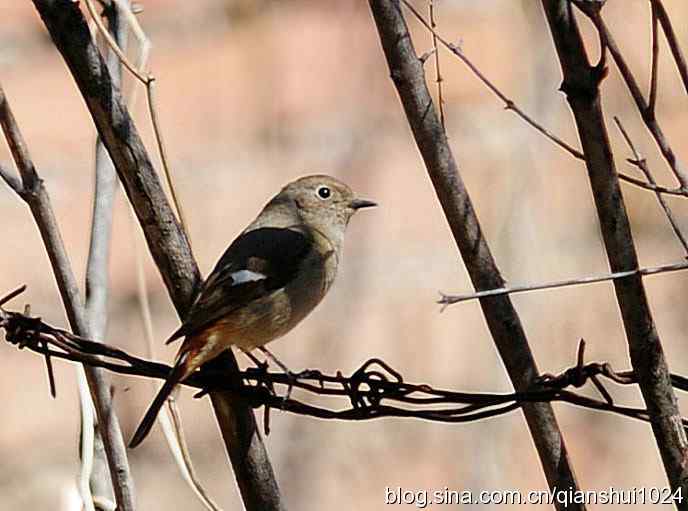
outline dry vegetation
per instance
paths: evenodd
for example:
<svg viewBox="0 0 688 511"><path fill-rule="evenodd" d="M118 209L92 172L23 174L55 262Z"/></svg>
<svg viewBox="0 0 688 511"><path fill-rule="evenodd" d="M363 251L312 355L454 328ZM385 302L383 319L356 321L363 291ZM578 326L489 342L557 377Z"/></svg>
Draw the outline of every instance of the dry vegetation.
<svg viewBox="0 0 688 511"><path fill-rule="evenodd" d="M351 372L369 357L380 356L411 380L470 392L512 390L477 303L457 304L439 315L438 293L472 290L395 94L367 4L356 0L271 2L148 0L140 20L151 38L161 120L196 256L203 274L277 187L302 174L326 170L382 204L374 213L352 221L339 280L325 302L301 327L273 345L275 353L292 367ZM493 254L509 283L528 283L605 273L608 267L584 165L517 119L447 51L440 50L447 132ZM547 488L532 442L520 412L473 424L449 425L394 419L369 422L325 422L273 412L272 431L266 442L284 498L290 510L349 509L353 498L359 509L381 509L385 486L416 488ZM49 192L78 278L82 281L88 245L94 128L83 101L29 1L0 5L0 77ZM72 366L57 362L58 400L50 399L41 359L3 345L0 378L4 407L0 435L0 509L74 509L78 404ZM439 31L460 46L490 79L533 116L574 146L580 146L571 114L559 87L562 75L539 3L532 0L434 1ZM628 347L610 282L513 296L540 370L554 372L572 364L579 338L587 340L587 358L629 368ZM667 481L650 428L642 423L560 404L554 406L582 488L665 486ZM3 228L0 293L26 282L33 310L52 324L67 324L40 239L25 207L7 187L0 186L0 212ZM108 341L132 353L145 354L136 290L133 224L121 194L116 203L111 273L112 287ZM185 390L179 399L186 432L198 472L211 494L228 510L240 505L208 400L192 400ZM130 455L140 509L196 509L198 501L181 480L159 433ZM680 272L644 278L654 319L672 372L688 374L685 334L688 325L681 298L688 290L688 275ZM632 155L610 119L618 115L661 184L673 182L613 64L601 88L618 170L641 176L623 160ZM641 266L679 262L685 255L652 193L622 184ZM649 79L650 41L649 6L643 0L609 1L603 14L645 92ZM660 38L658 117L677 154L688 156L686 96L664 40ZM151 386L138 378L114 377L114 402L127 437L151 397ZM157 339L166 338L179 322L154 265L146 260ZM688 229L688 204L683 197L668 197L680 227ZM140 104L135 118L152 155L154 145L145 108ZM433 46L429 34L409 18L417 50L422 53ZM673 20L686 20L688 6L682 0L664 0ZM578 16L594 61L598 42L592 24ZM642 406L640 392L624 389L613 396L629 405ZM688 24L675 22L678 39L688 47ZM157 358L170 361L174 352L158 344ZM10 164L10 152L0 143L0 164ZM429 59L428 78L435 76Z"/></svg>

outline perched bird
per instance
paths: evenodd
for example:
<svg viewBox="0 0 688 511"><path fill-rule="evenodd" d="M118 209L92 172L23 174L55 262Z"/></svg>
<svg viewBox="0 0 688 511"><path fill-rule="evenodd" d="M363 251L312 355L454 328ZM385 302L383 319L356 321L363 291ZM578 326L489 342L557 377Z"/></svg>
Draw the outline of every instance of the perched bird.
<svg viewBox="0 0 688 511"><path fill-rule="evenodd" d="M198 368L232 346L248 352L286 334L311 312L327 293L336 275L341 256L343 237L349 221L357 210L377 205L373 201L357 198L348 186L332 177L324 175L314 175L301 178L288 184L267 204L256 218L227 249L201 287L183 324L166 342L184 338L170 374L143 418L130 443L130 447L136 447L148 434L160 409L176 385L188 377Z"/></svg>

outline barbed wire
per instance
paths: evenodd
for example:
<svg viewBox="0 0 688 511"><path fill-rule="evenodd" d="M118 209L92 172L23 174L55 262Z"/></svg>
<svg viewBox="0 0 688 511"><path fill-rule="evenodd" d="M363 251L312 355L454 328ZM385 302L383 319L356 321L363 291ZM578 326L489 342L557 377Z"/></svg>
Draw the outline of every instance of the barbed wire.
<svg viewBox="0 0 688 511"><path fill-rule="evenodd" d="M529 402L564 402L585 408L608 412L648 422L649 418L646 409L617 405L601 380L620 385L632 385L637 382L632 371L615 372L609 363L584 363L585 341L580 341L576 365L558 374L543 374L532 388L524 392L502 393L464 392L435 388L430 385L406 382L398 371L379 358L370 358L349 376L338 371L333 375L310 369L298 373L270 372L266 362L240 371L240 379L231 379L223 372L203 368L181 383L199 390L195 398L217 390L231 392L254 408L265 408L264 429L269 434L269 411L274 408L300 415L329 419L357 421L388 417L413 418L437 422L456 423L470 422L506 414ZM165 379L172 368L168 365L140 358L107 344L90 340L50 325L31 315L28 305L23 312L7 311L3 306L25 290L23 286L0 299L0 329L5 330L5 340L21 349L28 349L45 357L52 391L55 385L52 370L52 358L59 358L103 368L116 373L150 378ZM307 403L292 396L292 389L298 389L307 394L348 399L347 405L336 408ZM591 382L603 398L595 399L570 390L569 387L580 388ZM677 389L688 391L688 378L672 374L672 383ZM688 419L682 418L683 427L688 427Z"/></svg>

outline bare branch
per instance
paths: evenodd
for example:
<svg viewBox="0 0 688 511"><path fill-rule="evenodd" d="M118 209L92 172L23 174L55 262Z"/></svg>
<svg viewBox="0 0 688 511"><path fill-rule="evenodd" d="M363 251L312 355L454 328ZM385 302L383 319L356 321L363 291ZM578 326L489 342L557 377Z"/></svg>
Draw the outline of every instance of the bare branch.
<svg viewBox="0 0 688 511"><path fill-rule="evenodd" d="M673 56L685 89L688 94L688 66L679 44L668 14L663 4L662 0L650 0L653 8L659 20Z"/></svg>
<svg viewBox="0 0 688 511"><path fill-rule="evenodd" d="M648 109L654 114L656 110L657 87L658 83L658 66L659 54L658 31L658 25L657 8L653 2L651 5L651 13L652 19L651 23L652 31L652 46L651 69L651 74L649 91Z"/></svg>
<svg viewBox="0 0 688 511"><path fill-rule="evenodd" d="M22 188L21 182L18 177L12 174L0 164L0 177L16 194L21 194Z"/></svg>
<svg viewBox="0 0 688 511"><path fill-rule="evenodd" d="M120 91L113 86L108 71L91 39L87 24L77 4L69 0L33 0L57 48L67 63L86 102L97 128L110 155L144 232L149 249L168 289L171 298L180 316L184 317L192 301L201 278L187 239L168 202L135 126L121 98ZM233 401L228 393L212 392L211 397L231 461L244 504L248 511L270 511L283 509L281 497L265 447L257 428L251 408L243 403ZM208 364L207 370L220 365L228 375L237 374L236 360L229 352Z"/></svg>
<svg viewBox="0 0 688 511"><path fill-rule="evenodd" d="M169 445L174 455L180 468L184 477L205 508L209 511L220 511L219 507L213 500L201 482L191 461L191 457L185 437L178 408L174 397L167 400L167 414L161 414L161 416L170 419L170 430L175 436L175 443Z"/></svg>
<svg viewBox="0 0 688 511"><path fill-rule="evenodd" d="M127 58L119 43L109 33L96 11L92 0L85 0L87 9L99 32L103 37L112 52L114 52L121 64L129 70L146 88L150 116L163 168L176 210L183 228L188 238L189 232L171 175L162 131L159 125L157 110L154 100L154 89L155 77L143 68L136 68ZM122 0L115 0L123 12L127 12L127 18L139 37L143 42L141 61L146 62L148 48L146 45L147 39L143 36L140 28L128 5L124 5Z"/></svg>
<svg viewBox="0 0 688 511"><path fill-rule="evenodd" d="M641 188L658 193L667 195L688 197L688 189L676 188L670 188L650 183L626 174L621 173L617 173L617 177L621 180ZM633 159L627 159L626 162L640 169L640 162Z"/></svg>
<svg viewBox="0 0 688 511"><path fill-rule="evenodd" d="M533 291L559 288L617 280L638 275L653 275L678 271L688 269L688 262L682 262L673 264L653 267L641 268L633 270L617 272L611 274L576 278L538 284L534 284L518 286L504 287L459 295L446 295L441 292L441 298L437 303L444 306L481 298L514 294Z"/></svg>
<svg viewBox="0 0 688 511"><path fill-rule="evenodd" d="M370 5L393 81L405 110L406 116L453 235L474 286L478 291L502 287L504 282L484 237L470 197L459 173L455 159L433 105L424 76L422 65L418 58L398 1L392 0L370 0ZM482 310L495 343L515 389L520 392L528 389L538 376L538 370L518 315L508 297L495 297L481 300ZM577 483L564 442L551 406L533 403L522 406L523 411L547 478L550 488L577 489ZM566 509L585 509L581 504ZM402 0L409 9L414 9L406 1Z"/></svg>
<svg viewBox="0 0 688 511"><path fill-rule="evenodd" d="M574 2L591 20L597 29L605 47L609 50L630 93L635 102L644 122L654 139L661 152L682 188L688 188L688 178L685 167L675 154L668 142L664 133L656 119L654 110L650 109L644 98L639 86L627 63L598 10L589 8L588 3L575 0Z"/></svg>
<svg viewBox="0 0 688 511"><path fill-rule="evenodd" d="M28 205L33 215L52 265L53 270L67 315L72 329L80 335L90 337L90 330L80 296L79 291L48 195L30 157L27 147L13 116L3 90L0 85L0 121L14 159L22 179L22 198ZM113 488L117 499L119 509L126 511L134 511L134 485L131 476L126 451L117 417L112 405L109 381L104 373L96 368L87 367L86 374L97 415L107 454Z"/></svg>
<svg viewBox="0 0 688 511"><path fill-rule="evenodd" d="M137 69L128 59L118 43L113 37L105 26L100 16L97 12L93 3L93 0L84 0L88 11L99 32L109 47L117 56L119 60L127 69L135 77L142 83L146 85L154 78L149 75L147 75L142 71Z"/></svg>
<svg viewBox="0 0 688 511"><path fill-rule="evenodd" d="M157 418L170 451L179 469L182 476L205 507L210 511L218 511L219 508L212 499L196 474L181 426L181 421L174 397L169 397L166 406ZM130 224L135 257L137 292L143 327L147 356L152 359L154 355L154 342L155 338L143 260L143 248L140 241L135 214L130 207ZM155 383L152 379L151 384L155 393Z"/></svg>
<svg viewBox="0 0 688 511"><path fill-rule="evenodd" d="M577 159L584 159L583 154L579 151L552 133L523 111L513 100L509 98L489 80L465 54L461 50L457 45L449 42L441 36L407 0L400 0L404 5L413 15L441 44L462 61L483 84L505 104L505 109L513 111L518 116L531 126L557 145L565 150Z"/></svg>
<svg viewBox="0 0 688 511"><path fill-rule="evenodd" d="M636 149L630 137L626 131L618 117L614 116L614 120L628 146L633 154L634 160L638 165L650 185L656 185L655 179L650 171L646 161L639 153ZM688 253L688 243L679 227L677 222L668 204L660 191L656 190L655 194L675 234L682 246L687 255Z"/></svg>
<svg viewBox="0 0 688 511"><path fill-rule="evenodd" d="M177 212L182 227L188 239L190 240L190 235L181 202L178 197L172 174L170 167L163 135L160 125L157 110L156 96L154 91L155 87L155 80L150 80L146 85L148 107L155 137L167 184L171 194L173 203Z"/></svg>
<svg viewBox="0 0 688 511"><path fill-rule="evenodd" d="M442 83L443 79L441 74L439 53L437 45L437 36L433 31L432 36L432 41L434 58L435 62L436 79L438 98L438 107L441 124L446 130L445 122L444 103ZM429 15L431 27L434 31L437 27L434 14L434 0L429 0Z"/></svg>
<svg viewBox="0 0 688 511"><path fill-rule="evenodd" d="M599 85L606 73L606 69L590 66L583 41L569 0L541 0L563 73L563 84L561 89L566 95L575 119L584 152L594 200L610 266L612 272L633 271L639 266L631 229L616 171L600 101ZM688 454L686 436L680 425L681 419L661 343L654 324L641 276L636 274L614 281L614 287L628 341L631 360L651 421L653 431L672 488L688 495L688 466L684 463ZM600 21L599 12L591 8L589 14L598 26ZM610 44L608 46L618 65L619 61Z"/></svg>

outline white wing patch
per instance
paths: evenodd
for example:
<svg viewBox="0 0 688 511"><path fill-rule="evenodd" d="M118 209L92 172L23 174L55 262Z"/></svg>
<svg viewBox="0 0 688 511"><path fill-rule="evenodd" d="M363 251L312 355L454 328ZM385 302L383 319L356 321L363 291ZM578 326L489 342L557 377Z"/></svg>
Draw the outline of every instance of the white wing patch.
<svg viewBox="0 0 688 511"><path fill-rule="evenodd" d="M232 273L231 277L233 281L233 285L236 285L248 282L253 282L265 279L268 277L261 273L248 270L241 270Z"/></svg>

